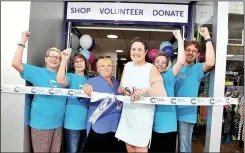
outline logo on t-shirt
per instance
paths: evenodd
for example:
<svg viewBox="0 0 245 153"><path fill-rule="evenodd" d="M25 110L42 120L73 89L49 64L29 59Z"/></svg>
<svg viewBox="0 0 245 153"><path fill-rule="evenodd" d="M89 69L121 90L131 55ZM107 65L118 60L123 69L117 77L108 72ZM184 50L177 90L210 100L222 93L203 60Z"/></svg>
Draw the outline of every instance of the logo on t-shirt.
<svg viewBox="0 0 245 153"><path fill-rule="evenodd" d="M177 78L178 79L185 79L189 76L186 74L179 74Z"/></svg>
<svg viewBox="0 0 245 153"><path fill-rule="evenodd" d="M54 88L57 88L58 86L56 81L54 80L50 80L49 85Z"/></svg>
<svg viewBox="0 0 245 153"><path fill-rule="evenodd" d="M82 89L83 87L84 86L80 84L78 87L80 88L78 89Z"/></svg>

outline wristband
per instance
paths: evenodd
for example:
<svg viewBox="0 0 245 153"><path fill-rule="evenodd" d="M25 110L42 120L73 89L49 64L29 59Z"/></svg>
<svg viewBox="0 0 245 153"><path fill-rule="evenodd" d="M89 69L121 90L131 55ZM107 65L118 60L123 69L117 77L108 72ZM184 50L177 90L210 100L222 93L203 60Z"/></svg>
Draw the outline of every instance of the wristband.
<svg viewBox="0 0 245 153"><path fill-rule="evenodd" d="M18 43L17 45L22 47L25 48L26 46L24 44Z"/></svg>
<svg viewBox="0 0 245 153"><path fill-rule="evenodd" d="M210 41L211 42L213 41L210 39L206 39L205 42L206 43Z"/></svg>

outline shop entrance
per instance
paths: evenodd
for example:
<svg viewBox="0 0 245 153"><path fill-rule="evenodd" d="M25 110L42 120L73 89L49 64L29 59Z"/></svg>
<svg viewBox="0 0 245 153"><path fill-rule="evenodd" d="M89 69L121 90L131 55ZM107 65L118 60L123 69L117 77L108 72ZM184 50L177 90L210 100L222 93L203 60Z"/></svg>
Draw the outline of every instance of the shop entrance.
<svg viewBox="0 0 245 153"><path fill-rule="evenodd" d="M71 30L72 31L71 36L71 48L77 50L81 50L80 43L78 39L85 34L90 35L96 42L96 46L92 51L96 58L103 56L109 56L113 59L114 65L113 76L119 81L120 81L124 65L125 64L130 61L130 50L131 40L136 37L140 37L148 42L149 50L154 49L160 49L160 44L164 41L168 41L172 44L174 55L170 58L173 62L177 57L178 52L176 47L176 40L174 37L172 32L177 29L181 29L181 26L168 26L156 27L152 26L151 28L142 26L132 27L134 26L113 26L109 25L103 26L85 26L81 24L77 23L73 23ZM94 63L92 63L89 72L89 76L92 77L97 75L96 68L94 67ZM149 62L151 62L147 56L146 59ZM183 33L184 36L184 30Z"/></svg>

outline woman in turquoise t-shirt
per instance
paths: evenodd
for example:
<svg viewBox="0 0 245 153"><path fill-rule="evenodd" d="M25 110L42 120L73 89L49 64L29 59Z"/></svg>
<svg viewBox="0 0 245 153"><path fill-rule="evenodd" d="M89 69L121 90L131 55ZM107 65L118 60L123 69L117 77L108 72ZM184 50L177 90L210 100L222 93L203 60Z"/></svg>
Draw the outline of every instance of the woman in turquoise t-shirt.
<svg viewBox="0 0 245 153"><path fill-rule="evenodd" d="M68 99L65 114L64 126L65 130L65 152L80 152L81 150L86 137L86 122L88 107L88 100L84 99L85 100L81 102L76 98L78 97L70 96ZM86 59L83 55L79 53L75 53L71 58L71 63L74 69L75 69L75 73L67 73L65 76L65 70L67 63L68 60L71 54L71 49L64 51L61 54L61 63L57 76L57 81L60 85L65 86L70 89L78 89L78 90L82 88L83 84L87 82L87 78L86 76L88 72L89 65Z"/></svg>
<svg viewBox="0 0 245 153"><path fill-rule="evenodd" d="M61 145L62 131L65 110L66 100L67 97L63 96L38 95L37 95L35 95L31 105L30 119L31 135L32 144L34 152L60 152ZM33 86L38 87L58 88L62 87L56 82L56 76L58 68L59 68L61 55L60 56L61 51L56 48L49 48L46 53L45 59L46 67L43 68L32 65L22 63L23 50L30 34L30 32L23 32L21 41L19 44L12 62L12 66L20 73L22 78L30 82Z"/></svg>
<svg viewBox="0 0 245 153"><path fill-rule="evenodd" d="M155 113L153 127L152 140L151 147L149 151L150 152L175 152L176 148L177 126L177 120L176 107L173 105L156 105L155 109ZM176 64L171 68L167 70L168 65L169 63L169 59L168 55L161 51L158 52L155 56L152 61L154 65L158 68L159 72L162 73L164 84L167 94L168 97L174 97L174 89L176 80L176 76L177 76L181 68L184 64L185 60L184 47L183 41L181 37L180 30L175 30L173 33L178 42L178 51L179 49L178 58Z"/></svg>

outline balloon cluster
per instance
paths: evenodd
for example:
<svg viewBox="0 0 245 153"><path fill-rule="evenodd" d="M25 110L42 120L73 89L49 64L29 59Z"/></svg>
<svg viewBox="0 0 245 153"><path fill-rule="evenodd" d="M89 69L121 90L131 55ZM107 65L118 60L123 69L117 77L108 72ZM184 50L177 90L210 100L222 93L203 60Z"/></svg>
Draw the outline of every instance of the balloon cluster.
<svg viewBox="0 0 245 153"><path fill-rule="evenodd" d="M79 52L75 50L78 49L81 45L81 49L78 51L83 55L84 55L86 59L87 59L90 64L93 64L96 60L96 58L93 52L95 48L96 44L96 42L90 35L84 34L79 40L79 38L76 34L72 34L72 43L73 53L77 52Z"/></svg>
<svg viewBox="0 0 245 153"><path fill-rule="evenodd" d="M165 71L166 71L171 68L173 64L172 63L170 59L170 58L174 57L174 51L177 50L178 44L178 42L176 41L172 44L168 41L163 41L160 45L159 49L155 48L149 50L148 53L148 59L152 61L153 57L157 54L157 52L161 51L168 55L170 57L169 59L168 66L167 66Z"/></svg>
<svg viewBox="0 0 245 153"><path fill-rule="evenodd" d="M159 50L157 50L159 49L154 48L149 50L148 53L148 57L151 61L152 60L154 56L155 56L160 49L160 52L161 51L168 55L169 57L173 57L174 55L174 51L176 48L177 43L176 42L172 44L168 41L163 41L160 45Z"/></svg>

